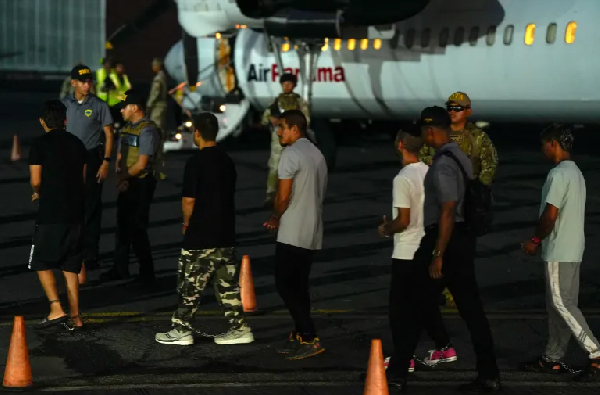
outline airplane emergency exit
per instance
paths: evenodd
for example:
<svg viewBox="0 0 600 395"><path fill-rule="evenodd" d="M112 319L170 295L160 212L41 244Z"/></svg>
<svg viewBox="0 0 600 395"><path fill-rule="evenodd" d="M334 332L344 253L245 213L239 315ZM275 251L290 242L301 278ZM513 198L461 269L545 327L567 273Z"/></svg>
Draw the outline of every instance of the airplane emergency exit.
<svg viewBox="0 0 600 395"><path fill-rule="evenodd" d="M164 64L173 78L184 82L186 69L196 69L197 95L224 98L237 94L259 111L267 107L280 91L278 79L285 71L299 76L297 92L310 99L312 117L326 119L361 119L395 121L415 119L424 106L442 105L451 93L460 90L468 93L472 100L474 120L536 122L553 121L591 123L600 121L600 90L597 83L600 72L600 53L597 48L600 35L595 16L600 15L600 1L594 0L446 0L414 1L412 10L403 10L408 17L386 26L342 26L339 18L335 28L319 28L329 32L331 36L300 38L291 35L293 24L281 14L282 10L248 10L252 1L178 0L180 22L185 31L195 38L194 57L185 54L182 41L173 47ZM302 10L304 18L297 26L310 26L310 10ZM315 29L326 20L320 9L314 19ZM325 1L326 6L339 7L336 1ZM273 37L274 31L290 35ZM336 15L345 15L339 9ZM260 14L262 18L249 18Z"/></svg>

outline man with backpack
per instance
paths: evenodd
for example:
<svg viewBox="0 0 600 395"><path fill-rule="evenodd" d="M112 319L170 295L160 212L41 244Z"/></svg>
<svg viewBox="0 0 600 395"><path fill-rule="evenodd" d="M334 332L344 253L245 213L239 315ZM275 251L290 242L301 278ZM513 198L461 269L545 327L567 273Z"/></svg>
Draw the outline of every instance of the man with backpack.
<svg viewBox="0 0 600 395"><path fill-rule="evenodd" d="M424 141L436 150L424 181L425 197L423 208L425 234L414 257L421 267L415 274L414 281L406 282L414 287L409 292L413 297L415 322L402 345L396 351L398 366L393 358L388 370L392 370L392 362L396 374L406 376L412 356L418 343L422 328L439 328L432 320L442 320L436 301L445 285L454 296L459 313L468 326L477 359L478 376L474 382L462 386L461 390L494 392L501 389L492 336L479 294L474 265L476 246L476 236L485 233L486 220L489 216L489 200L485 199L487 190L480 188L483 184L473 178L472 164L468 157L450 137L451 125L450 115L443 107L427 107L422 111L419 123Z"/></svg>

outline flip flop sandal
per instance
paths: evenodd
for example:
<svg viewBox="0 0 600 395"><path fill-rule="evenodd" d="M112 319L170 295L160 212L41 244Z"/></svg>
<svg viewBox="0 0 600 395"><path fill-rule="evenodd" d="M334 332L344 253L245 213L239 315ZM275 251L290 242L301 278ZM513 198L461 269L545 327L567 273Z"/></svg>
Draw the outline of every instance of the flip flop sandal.
<svg viewBox="0 0 600 395"><path fill-rule="evenodd" d="M81 318L80 314L76 316L72 316L69 318L69 322L65 324L65 325L69 331L79 332L80 331L84 330L85 326L86 327L84 324L80 326L76 326L72 324L72 319L75 318Z"/></svg>
<svg viewBox="0 0 600 395"><path fill-rule="evenodd" d="M63 316L58 318L52 319L48 319L48 317L44 317L41 322L36 325L36 329L43 329L62 324L68 321L68 317L69 316L65 315ZM56 303L61 301L57 300L52 300L51 299L50 304Z"/></svg>

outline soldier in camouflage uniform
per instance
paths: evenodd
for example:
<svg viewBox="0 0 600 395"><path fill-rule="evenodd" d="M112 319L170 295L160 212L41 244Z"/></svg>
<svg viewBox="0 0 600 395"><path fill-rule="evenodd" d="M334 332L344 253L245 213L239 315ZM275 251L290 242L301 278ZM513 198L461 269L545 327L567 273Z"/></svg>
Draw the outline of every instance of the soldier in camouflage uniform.
<svg viewBox="0 0 600 395"><path fill-rule="evenodd" d="M262 118L262 124L270 126L271 134L271 144L270 157L268 161L268 166L269 170L267 182L267 189L266 193L265 206L270 208L272 206L277 189L278 177L278 167L279 161L283 148L280 143L277 134L279 120L277 116L288 110L297 109L302 111L310 125L310 121L308 103L301 98L302 97L293 91L297 84L297 78L294 74L286 73L281 76L280 81L283 91L265 111Z"/></svg>
<svg viewBox="0 0 600 395"><path fill-rule="evenodd" d="M150 119L158 125L161 132L161 144L157 159L157 169L159 172L160 179L165 179L166 175L164 172L164 146L167 136L166 130L167 114L167 85L166 76L163 70L163 65L161 59L155 58L152 63L153 70L156 74L153 80L150 93L146 105Z"/></svg>
<svg viewBox="0 0 600 395"><path fill-rule="evenodd" d="M183 231L184 238L182 251L178 266L178 286L179 306L171 318L173 329L165 333L156 333L155 341L164 344L189 345L194 343L191 321L195 316L202 294L212 278L217 300L223 309L230 324L229 331L215 337L214 342L218 344L241 344L253 342L254 338L252 332L245 319L238 282L239 266L235 254L235 187L237 176L234 163L224 150L217 146L218 123L216 115L207 112L192 115L194 143L200 148L188 161L185 166L182 189Z"/></svg>

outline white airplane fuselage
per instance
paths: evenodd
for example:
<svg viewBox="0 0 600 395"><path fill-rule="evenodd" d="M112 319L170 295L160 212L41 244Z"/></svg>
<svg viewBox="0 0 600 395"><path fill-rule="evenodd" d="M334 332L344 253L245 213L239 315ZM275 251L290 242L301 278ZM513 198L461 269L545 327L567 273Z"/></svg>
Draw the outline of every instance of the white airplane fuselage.
<svg viewBox="0 0 600 395"><path fill-rule="evenodd" d="M388 120L414 119L425 106L443 105L449 95L456 91L466 92L472 100L474 120L542 122L552 121L590 123L600 121L600 27L597 23L600 7L600 0L434 0L418 15L396 23L392 39L375 40L329 39L319 54L311 100L312 117L323 118ZM197 90L201 95L223 96L231 89L222 69L223 60L232 61L238 86L252 105L260 109L266 108L281 91L278 79L282 72L277 66L276 54L268 50L267 36L250 28L262 28L261 20L243 17L234 2L219 0L178 0L179 20L187 33L197 38L200 85ZM167 71L177 80L183 81L182 46L179 42L166 58ZM290 49L282 54L284 72L298 73L302 62L291 44ZM232 46L214 37L214 32L222 32L236 25L246 25L237 31L235 42ZM303 82L299 74L297 92L301 92Z"/></svg>

